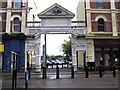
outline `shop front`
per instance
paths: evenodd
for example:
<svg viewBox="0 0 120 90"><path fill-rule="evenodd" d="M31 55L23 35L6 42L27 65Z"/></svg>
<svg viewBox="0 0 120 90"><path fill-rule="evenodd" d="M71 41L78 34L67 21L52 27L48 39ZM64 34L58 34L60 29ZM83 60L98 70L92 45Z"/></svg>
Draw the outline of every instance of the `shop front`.
<svg viewBox="0 0 120 90"><path fill-rule="evenodd" d="M11 52L13 52L17 53L17 71L19 72L23 72L24 71L25 63L25 40L26 36L23 34L12 34L10 35L6 33L6 35L5 33L2 37L2 42L4 45L4 52L2 56L3 56L2 65L2 71L5 72L11 72L12 68L12 62L13 64L11 57Z"/></svg>
<svg viewBox="0 0 120 90"><path fill-rule="evenodd" d="M120 40L94 40L95 50L95 65L98 66L100 65L100 61L104 62L102 63L105 67L109 67L114 65L114 64L118 65L120 58Z"/></svg>

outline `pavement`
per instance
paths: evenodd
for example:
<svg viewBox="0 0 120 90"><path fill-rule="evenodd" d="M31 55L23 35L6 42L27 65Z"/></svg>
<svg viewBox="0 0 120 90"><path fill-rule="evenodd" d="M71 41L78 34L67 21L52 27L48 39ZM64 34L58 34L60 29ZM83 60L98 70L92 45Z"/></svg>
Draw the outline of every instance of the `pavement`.
<svg viewBox="0 0 120 90"><path fill-rule="evenodd" d="M28 90L47 90L45 89L49 90L53 89L57 90L62 89L62 90L67 89L72 90L76 89L81 90L118 90L119 82L118 84L119 80L119 75L118 73L116 77L113 77L112 72L113 71L106 71L103 76L103 78L100 78L98 72L99 71L94 72L90 72L89 74L89 78L85 78L85 73L86 72L82 71L75 72L75 78L72 78L71 80L71 74L70 69L66 69L62 70L61 68L60 73L60 79L56 79L56 74L55 69L50 70L52 71L48 70L47 77L47 79L42 79L42 72L38 73L32 72L31 75L31 79L28 80ZM6 90L10 90L10 89L12 85L12 73L3 73L2 76L2 80L0 80L0 84L2 81L2 88L7 88L2 90ZM25 82L24 78L25 78L23 73L18 73L17 82L17 89L23 90L25 87Z"/></svg>

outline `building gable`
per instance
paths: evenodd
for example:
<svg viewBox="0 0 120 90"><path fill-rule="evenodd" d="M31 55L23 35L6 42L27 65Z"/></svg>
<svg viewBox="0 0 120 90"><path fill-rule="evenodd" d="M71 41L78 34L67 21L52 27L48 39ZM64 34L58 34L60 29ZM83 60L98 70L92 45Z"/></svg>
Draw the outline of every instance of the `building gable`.
<svg viewBox="0 0 120 90"><path fill-rule="evenodd" d="M72 18L75 16L72 12L71 12L60 5L59 6L56 2L55 4L51 6L37 15L39 16L37 17L42 18L49 18L54 17L54 18L58 17L56 18L61 17L59 18L64 17L67 18L65 17Z"/></svg>

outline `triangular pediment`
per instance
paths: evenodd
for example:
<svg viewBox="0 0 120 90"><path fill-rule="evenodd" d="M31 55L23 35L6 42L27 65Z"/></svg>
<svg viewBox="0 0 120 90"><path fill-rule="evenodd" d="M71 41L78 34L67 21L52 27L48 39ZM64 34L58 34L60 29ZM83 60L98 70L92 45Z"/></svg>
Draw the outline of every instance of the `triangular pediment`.
<svg viewBox="0 0 120 90"><path fill-rule="evenodd" d="M66 9L60 5L56 3L55 4L51 6L37 15L39 16L37 17L42 18L50 18L51 17L53 18L56 17L54 18L59 17L66 17L73 18L75 16L74 13L73 13L70 11Z"/></svg>

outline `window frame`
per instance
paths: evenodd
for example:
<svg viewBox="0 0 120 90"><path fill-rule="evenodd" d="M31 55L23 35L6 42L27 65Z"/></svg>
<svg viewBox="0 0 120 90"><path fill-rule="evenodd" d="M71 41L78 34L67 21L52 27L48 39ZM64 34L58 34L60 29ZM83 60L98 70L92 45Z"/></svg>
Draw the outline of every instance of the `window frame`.
<svg viewBox="0 0 120 90"><path fill-rule="evenodd" d="M13 19L12 28L12 32L16 33L21 31L21 22L18 17L16 17ZM18 19L18 22L16 23L15 24L15 19ZM14 27L16 27L20 30L19 31L14 29L16 28Z"/></svg>
<svg viewBox="0 0 120 90"><path fill-rule="evenodd" d="M104 7L104 1L102 0L97 0L96 3L96 8L99 9L103 9Z"/></svg>
<svg viewBox="0 0 120 90"><path fill-rule="evenodd" d="M103 18L100 18L99 17L97 24L98 22L98 32L105 32L105 22ZM99 20L101 19L101 21ZM102 28L102 29L101 30L101 28Z"/></svg>
<svg viewBox="0 0 120 90"><path fill-rule="evenodd" d="M14 6L13 4L14 9L20 9L22 4L21 1L22 0L14 0Z"/></svg>

